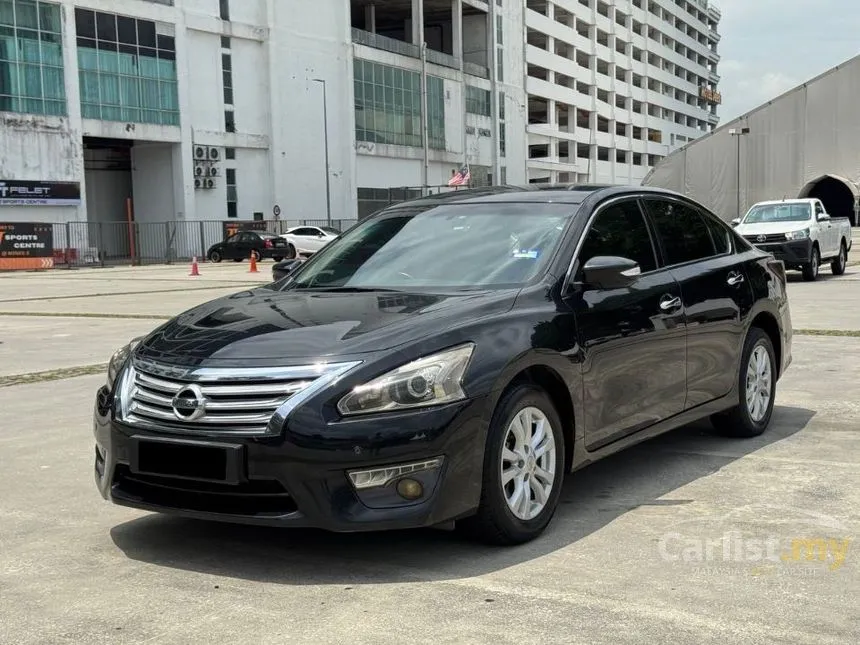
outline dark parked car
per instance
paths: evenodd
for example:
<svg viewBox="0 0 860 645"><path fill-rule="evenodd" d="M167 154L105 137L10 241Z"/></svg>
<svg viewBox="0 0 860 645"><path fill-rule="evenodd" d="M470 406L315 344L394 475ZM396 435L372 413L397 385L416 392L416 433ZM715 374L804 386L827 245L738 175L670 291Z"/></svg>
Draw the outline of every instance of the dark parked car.
<svg viewBox="0 0 860 645"><path fill-rule="evenodd" d="M257 261L265 258L271 258L277 262L282 260L286 257L295 257L295 251L286 240L276 235L257 231L240 231L228 237L223 241L212 246L207 252L207 258L211 261L217 263L225 259L229 259L239 262L250 258L253 253Z"/></svg>
<svg viewBox="0 0 860 645"><path fill-rule="evenodd" d="M791 361L792 333L783 264L753 247L700 205L675 193L643 188L470 189L395 205L354 226L283 281L215 300L179 315L114 355L95 407L95 475L102 496L121 505L200 518L282 526L314 526L342 532L455 524L490 542L510 544L531 540L544 530L556 510L564 476L587 463L706 416L726 435L749 438L765 431L771 419L777 382Z"/></svg>

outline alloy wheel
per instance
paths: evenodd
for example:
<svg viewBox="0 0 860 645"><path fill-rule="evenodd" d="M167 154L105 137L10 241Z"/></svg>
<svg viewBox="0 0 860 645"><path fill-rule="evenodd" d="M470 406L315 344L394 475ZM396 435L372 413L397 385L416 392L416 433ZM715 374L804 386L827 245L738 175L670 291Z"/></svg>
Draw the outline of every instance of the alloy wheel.
<svg viewBox="0 0 860 645"><path fill-rule="evenodd" d="M767 350L762 344L755 346L748 363L746 383L746 398L747 410L752 420L756 423L761 422L766 415L772 394L772 368L770 356Z"/></svg>
<svg viewBox="0 0 860 645"><path fill-rule="evenodd" d="M502 490L509 509L518 519L526 521L534 519L543 511L547 504L554 485L557 458L554 429L546 415L537 407L527 407L517 413L506 429L501 456L500 471Z"/></svg>

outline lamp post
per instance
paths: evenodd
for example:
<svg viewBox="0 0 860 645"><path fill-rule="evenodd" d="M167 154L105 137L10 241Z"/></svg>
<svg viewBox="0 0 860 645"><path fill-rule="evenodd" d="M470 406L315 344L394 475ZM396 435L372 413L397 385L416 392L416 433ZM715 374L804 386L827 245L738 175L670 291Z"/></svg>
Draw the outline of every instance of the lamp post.
<svg viewBox="0 0 860 645"><path fill-rule="evenodd" d="M326 84L326 80L315 78L311 81L321 84L323 95L323 108L324 130L325 162L326 184L326 208L328 225L331 226L331 203L330 180L329 146L328 139L327 99Z"/></svg>
<svg viewBox="0 0 860 645"><path fill-rule="evenodd" d="M737 218L742 218L741 207L741 189L740 185L741 179L741 156L740 139L750 133L750 127L743 127L739 128L734 128L729 130L729 134L733 137L737 137Z"/></svg>

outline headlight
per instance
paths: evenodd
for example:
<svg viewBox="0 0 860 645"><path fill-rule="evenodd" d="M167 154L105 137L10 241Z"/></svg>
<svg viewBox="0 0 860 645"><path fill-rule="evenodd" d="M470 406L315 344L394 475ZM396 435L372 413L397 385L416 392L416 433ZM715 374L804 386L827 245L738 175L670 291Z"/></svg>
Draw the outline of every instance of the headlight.
<svg viewBox="0 0 860 645"><path fill-rule="evenodd" d="M106 385L109 390L112 390L121 371L131 354L140 342L141 338L136 338L128 344L115 352L109 361L106 380Z"/></svg>
<svg viewBox="0 0 860 645"><path fill-rule="evenodd" d="M801 240L809 238L810 233L809 229L804 229L798 231L790 232L786 233L786 240Z"/></svg>
<svg viewBox="0 0 860 645"><path fill-rule="evenodd" d="M465 394L460 385L475 346L470 343L411 362L354 389L338 402L338 409L344 416L423 407L448 403L464 399Z"/></svg>

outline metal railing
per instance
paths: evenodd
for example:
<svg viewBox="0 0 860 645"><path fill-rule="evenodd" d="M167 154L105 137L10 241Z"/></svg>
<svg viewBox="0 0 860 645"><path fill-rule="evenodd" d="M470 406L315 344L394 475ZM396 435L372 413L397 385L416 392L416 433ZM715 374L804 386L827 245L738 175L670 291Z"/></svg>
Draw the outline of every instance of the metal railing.
<svg viewBox="0 0 860 645"><path fill-rule="evenodd" d="M452 55L446 53L431 49L428 47L426 50L427 62L455 69L460 69L460 59Z"/></svg>
<svg viewBox="0 0 860 645"><path fill-rule="evenodd" d="M464 61L463 66L464 73L483 78L489 78L489 72L488 68L482 65L468 61Z"/></svg>
<svg viewBox="0 0 860 645"><path fill-rule="evenodd" d="M203 221L134 222L130 224L124 221L104 222L79 221L53 225L54 253L55 266L75 267L80 266L106 266L120 264L165 264L190 261L194 256L204 262L209 249L215 244L224 240L228 227L260 230L279 235L296 226L331 226L343 232L355 224L357 220L333 220L330 225L326 220L274 220L260 221L238 220Z"/></svg>
<svg viewBox="0 0 860 645"><path fill-rule="evenodd" d="M352 28L352 39L354 43L393 53L416 58L420 58L420 51L419 47L411 43L391 38L356 28Z"/></svg>
<svg viewBox="0 0 860 645"><path fill-rule="evenodd" d="M435 185L433 186L424 186L380 188L359 188L357 201L359 220L363 219L382 209L395 204L422 197L422 196L440 194L465 189L469 186L458 186L450 187L446 185Z"/></svg>

